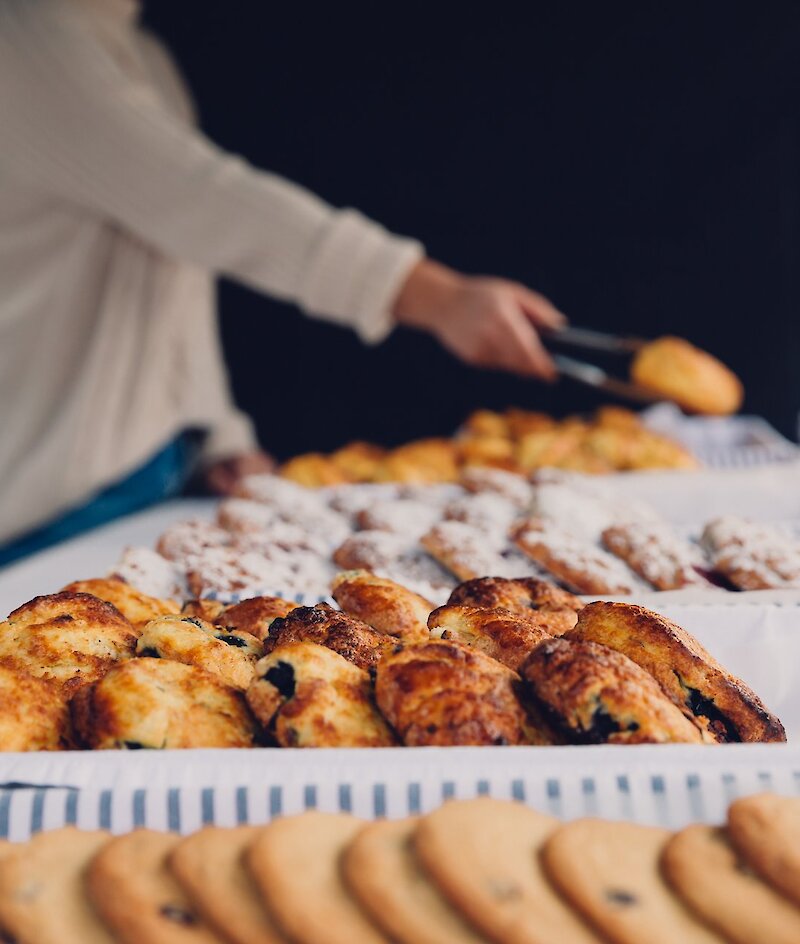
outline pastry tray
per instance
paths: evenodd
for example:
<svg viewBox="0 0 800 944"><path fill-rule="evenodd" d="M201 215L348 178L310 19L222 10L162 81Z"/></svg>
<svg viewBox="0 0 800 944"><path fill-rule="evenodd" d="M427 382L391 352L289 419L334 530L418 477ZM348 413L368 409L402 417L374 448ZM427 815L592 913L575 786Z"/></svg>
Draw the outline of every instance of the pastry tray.
<svg viewBox="0 0 800 944"><path fill-rule="evenodd" d="M750 684L787 726L788 745L421 748L342 750L289 749L67 752L0 755L0 835L22 840L35 831L71 823L84 827L125 831L138 825L189 832L205 824L266 823L272 816L309 809L346 810L366 817L401 816L432 809L448 797L484 794L517 798L560 816L599 815L678 827L692 820L717 821L732 798L761 789L800 795L800 606L770 605L735 607L669 605L662 612L696 635L727 668Z"/></svg>

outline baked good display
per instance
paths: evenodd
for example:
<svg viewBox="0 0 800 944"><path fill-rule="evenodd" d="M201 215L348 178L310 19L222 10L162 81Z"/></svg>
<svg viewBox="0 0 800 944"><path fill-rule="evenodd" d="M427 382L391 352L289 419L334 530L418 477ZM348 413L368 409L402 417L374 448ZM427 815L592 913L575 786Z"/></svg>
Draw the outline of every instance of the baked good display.
<svg viewBox="0 0 800 944"><path fill-rule="evenodd" d="M89 594L114 606L131 624L139 632L146 623L158 617L178 613L180 608L177 602L171 599L162 600L147 594L116 575L107 578L76 581L64 587L63 592Z"/></svg>
<svg viewBox="0 0 800 944"><path fill-rule="evenodd" d="M201 668L166 659L135 658L112 668L98 681L81 689L71 703L75 732L81 746L93 749L165 749L203 747L252 747L256 739L257 727L241 693Z"/></svg>
<svg viewBox="0 0 800 944"><path fill-rule="evenodd" d="M679 538L668 526L655 522L613 524L602 532L602 543L607 550L625 562L640 578L659 590L670 590L693 586L704 587L711 585L702 571L709 569L699 548Z"/></svg>
<svg viewBox="0 0 800 944"><path fill-rule="evenodd" d="M420 440L389 449L354 442L329 455L314 452L292 458L281 466L280 476L307 488L328 488L347 483L399 483L409 485L456 482L460 475L477 473L476 482L493 481L497 487L504 477L483 479L480 473L487 471L526 473L545 467L556 467L595 475L625 470L658 468L693 469L699 464L684 446L644 426L636 413L615 406L598 409L592 418L570 417L560 421L541 413L511 408L502 413L480 409L467 418L458 434L452 439L435 438ZM701 390L702 402L707 407L716 400L729 403L722 391ZM655 349L660 358L665 349ZM520 490L511 486L519 499ZM645 363L649 375L654 369Z"/></svg>
<svg viewBox="0 0 800 944"><path fill-rule="evenodd" d="M702 726L719 742L786 741L785 731L779 720L767 710L762 701L740 680L730 674L687 632L666 618L637 605L597 602L585 607L579 614L576 626L566 634L566 639L596 642L622 653L650 673L669 697L687 716Z"/></svg>
<svg viewBox="0 0 800 944"><path fill-rule="evenodd" d="M754 862L731 839L736 807L750 802L763 808L800 800L768 794L735 800L723 825L692 824L678 831L598 818L562 821L519 802L487 797L448 800L423 815L370 822L349 814L312 811L278 817L261 826L207 827L185 837L141 828L119 836L71 827L39 832L29 842L0 843L0 928L5 938L27 944L108 944L112 941L256 944L469 944L496 941L542 944L670 944L676 940L693 944L796 944L800 909L795 898L753 869ZM760 858L779 858L790 846L778 829L755 840Z"/></svg>
<svg viewBox="0 0 800 944"><path fill-rule="evenodd" d="M579 611L584 605L578 597L546 580L535 578L516 578L482 577L462 582L452 591L448 600L448 605L464 605L491 609L500 608L525 616L532 612L547 614L552 618L558 617L559 628L563 617L567 625L563 631L574 626Z"/></svg>
<svg viewBox="0 0 800 944"><path fill-rule="evenodd" d="M242 632L262 641L267 637L270 628L275 619L286 616L298 607L299 603L272 596L258 596L243 600L237 604L227 605L215 599L188 600L180 611L183 615L196 617L232 632Z"/></svg>
<svg viewBox="0 0 800 944"><path fill-rule="evenodd" d="M374 704L372 686L369 673L327 647L311 642L289 642L277 648L259 661L256 670L256 679L247 691L248 704L268 735L282 747L387 747L397 743L395 736Z"/></svg>
<svg viewBox="0 0 800 944"><path fill-rule="evenodd" d="M740 590L782 589L800 586L800 540L789 537L778 528L755 523L732 515L718 518L708 523L703 531L701 542L709 555L712 567Z"/></svg>
<svg viewBox="0 0 800 944"><path fill-rule="evenodd" d="M2 750L18 752L58 750L66 746L69 740L69 713L67 699L57 682L27 674L0 665L0 745Z"/></svg>
<svg viewBox="0 0 800 944"><path fill-rule="evenodd" d="M734 414L741 408L744 394L742 384L733 372L714 357L681 338L666 336L645 344L636 352L631 367L631 377L635 383L678 404L688 412L718 415Z"/></svg>
<svg viewBox="0 0 800 944"><path fill-rule="evenodd" d="M551 638L534 647L521 669L527 696L532 699L548 723L558 732L574 741L588 743L632 744L653 743L702 743L701 729L686 717L664 693L654 678L625 655L610 648L586 641Z"/></svg>
<svg viewBox="0 0 800 944"><path fill-rule="evenodd" d="M365 571L342 572L331 583L332 596L343 612L365 622L380 632L406 640L428 637L428 617L434 607L431 602L396 582Z"/></svg>
<svg viewBox="0 0 800 944"><path fill-rule="evenodd" d="M422 537L420 543L430 555L449 571L460 581L472 579L489 574L506 577L522 577L530 574L531 566L520 553L506 541L502 531L499 539L492 540L484 531L459 521L441 521Z"/></svg>

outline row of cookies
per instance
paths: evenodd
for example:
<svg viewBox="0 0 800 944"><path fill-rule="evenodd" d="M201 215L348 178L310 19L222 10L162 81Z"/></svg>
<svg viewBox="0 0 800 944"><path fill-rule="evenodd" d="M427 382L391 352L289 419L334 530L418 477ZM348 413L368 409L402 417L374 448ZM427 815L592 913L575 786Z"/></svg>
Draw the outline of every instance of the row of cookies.
<svg viewBox="0 0 800 944"><path fill-rule="evenodd" d="M310 488L326 487L351 482L439 483L456 481L460 470L466 467L499 468L525 474L544 467L556 467L593 474L601 474L624 470L662 468L692 469L699 465L685 447L663 435L646 428L635 413L618 407L603 407L590 418L574 416L559 421L543 413L511 408L502 413L481 409L469 416L456 437L421 439L390 450L366 442L353 442L330 454L314 452L297 456L284 463L280 470L282 476Z"/></svg>
<svg viewBox="0 0 800 944"><path fill-rule="evenodd" d="M457 586L446 605L438 608L406 587L366 572L339 574L332 587L339 610L325 603L305 608L280 598L259 597L230 606L211 600L188 601L180 612L174 602L149 598L118 578L77 582L58 594L40 597L17 609L0 628L0 697L10 707L0 721L0 747L7 750L37 750L73 746L97 749L278 746L287 747L367 747L410 746L767 741L786 740L781 723L749 688L725 670L684 629L639 606L609 603L584 604L567 592L537 579L480 578Z"/></svg>
<svg viewBox="0 0 800 944"><path fill-rule="evenodd" d="M686 944L797 944L800 932L800 800L765 793L733 802L723 828L694 824L680 831L589 818L564 824L516 802L489 799L451 800L424 817L366 822L348 814L312 812L274 820L266 826L208 827L186 838L142 829L120 836L68 828L37 834L28 844L0 844L0 933L17 944L214 944L482 944L671 944L677 940Z"/></svg>

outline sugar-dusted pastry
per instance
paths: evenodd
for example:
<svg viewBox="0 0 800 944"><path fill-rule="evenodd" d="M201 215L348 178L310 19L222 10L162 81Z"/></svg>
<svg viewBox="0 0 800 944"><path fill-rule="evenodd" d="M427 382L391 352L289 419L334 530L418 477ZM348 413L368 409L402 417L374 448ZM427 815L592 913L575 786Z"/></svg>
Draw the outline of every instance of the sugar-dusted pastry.
<svg viewBox="0 0 800 944"><path fill-rule="evenodd" d="M631 366L631 375L634 382L668 399L675 401L686 410L696 413L724 415L737 412L741 406L744 394L742 384L733 372L714 357L680 338L665 336L647 344L636 353Z"/></svg>
<svg viewBox="0 0 800 944"><path fill-rule="evenodd" d="M445 521L436 525L421 538L421 543L428 552L460 580L467 580L487 575L513 577L530 575L532 569L528 561L502 539L498 542L483 532L460 521Z"/></svg>
<svg viewBox="0 0 800 944"><path fill-rule="evenodd" d="M51 680L69 694L101 677L115 664L131 658L135 648L138 634L128 620L113 606L89 594L62 591L55 594L37 597L13 611L5 622L0 623L0 666L13 671Z"/></svg>
<svg viewBox="0 0 800 944"><path fill-rule="evenodd" d="M370 626L361 620L337 610L324 602L311 607L299 607L293 610L285 617L274 620L264 643L266 653L271 653L282 647L299 642L310 642L330 649L362 669L372 669L384 654L392 650L396 644L395 638Z"/></svg>
<svg viewBox="0 0 800 944"><path fill-rule="evenodd" d="M472 466L464 469L461 474L460 483L467 491L477 494L497 494L504 498L521 510L528 510L532 496L531 484L522 475L501 469Z"/></svg>
<svg viewBox="0 0 800 944"><path fill-rule="evenodd" d="M427 599L396 582L365 571L346 571L336 576L332 584L332 595L344 612L368 624L378 631L409 641L420 638L428 638L427 619L434 605Z"/></svg>
<svg viewBox="0 0 800 944"><path fill-rule="evenodd" d="M505 666L478 651L451 641L431 640L427 642L403 646L383 658L376 669L375 694L379 708L407 746L484 745L520 744L526 742L526 718L514 692L517 675Z"/></svg>
<svg viewBox="0 0 800 944"><path fill-rule="evenodd" d="M173 600L162 600L143 593L118 577L109 577L75 581L62 589L66 592L90 594L113 605L137 630L141 630L146 623L160 616L179 613L179 605Z"/></svg>
<svg viewBox="0 0 800 944"><path fill-rule="evenodd" d="M701 732L664 693L653 677L622 653L591 642L560 638L546 640L532 650L521 670L527 693L548 722L569 741L583 743L641 744L646 743L702 743Z"/></svg>
<svg viewBox="0 0 800 944"><path fill-rule="evenodd" d="M507 534L513 523L520 515L520 509L505 497L496 493L485 492L480 494L469 494L453 500L444 508L444 519L462 522L488 534L497 536Z"/></svg>
<svg viewBox="0 0 800 944"><path fill-rule="evenodd" d="M707 523L700 542L708 552L712 567L727 578L741 590L800 588L800 540L790 538L775 528L765 525L757 524L735 516L724 516Z"/></svg>
<svg viewBox="0 0 800 944"><path fill-rule="evenodd" d="M434 610L427 619L431 637L449 640L477 649L517 672L536 645L551 637L548 627L548 614L531 612L524 616L501 609L487 609L478 607L445 605Z"/></svg>
<svg viewBox="0 0 800 944"><path fill-rule="evenodd" d="M643 522L635 524L617 524L603 530L602 541L606 549L625 562L636 574L659 590L669 590L692 586L710 587L709 581L702 575L702 570L709 567L699 548L679 538L667 524Z"/></svg>
<svg viewBox="0 0 800 944"><path fill-rule="evenodd" d="M187 577L189 590L194 596L201 597L211 592L227 595L234 593L242 594L275 587L284 587L291 582L292 568L288 553L276 549L270 558L254 552L241 552L233 548L221 548L211 547L196 555L190 562Z"/></svg>
<svg viewBox="0 0 800 944"><path fill-rule="evenodd" d="M196 556L208 549L228 547L232 544L232 537L228 532L211 522L200 520L187 520L169 526L158 539L156 547L157 552L168 560L184 566Z"/></svg>
<svg viewBox="0 0 800 944"><path fill-rule="evenodd" d="M156 551L146 547L127 547L112 569L111 575L120 578L140 592L159 599L177 599L183 595L183 573L181 569Z"/></svg>
<svg viewBox="0 0 800 944"><path fill-rule="evenodd" d="M586 540L575 536L555 526L536 519L530 519L517 526L513 533L516 544L550 575L572 591L583 594L627 594L643 588L644 584L622 561Z"/></svg>
<svg viewBox="0 0 800 944"><path fill-rule="evenodd" d="M265 531L279 519L279 514L276 507L247 499L239 498L226 498L220 502L217 508L216 523L222 528L235 534L259 533Z"/></svg>
<svg viewBox="0 0 800 944"><path fill-rule="evenodd" d="M241 693L201 668L166 659L136 658L114 667L99 681L80 690L72 702L73 723L81 744L91 749L159 749L205 747L252 747L254 742L256 726Z"/></svg>
<svg viewBox="0 0 800 944"><path fill-rule="evenodd" d="M441 517L441 510L434 505L410 498L397 498L374 502L355 516L358 529L386 531L417 539L430 529Z"/></svg>
<svg viewBox="0 0 800 944"><path fill-rule="evenodd" d="M327 647L306 641L302 641L280 646L260 660L256 667L257 676L247 692L247 700L253 712L270 735L283 747L379 747L396 745L396 738L375 706L368 672Z"/></svg>
<svg viewBox="0 0 800 944"><path fill-rule="evenodd" d="M640 606L622 603L595 602L581 610L576 627L567 634L568 639L596 642L622 652L652 675L671 699L685 714L710 732L716 740L724 742L786 741L785 731L779 719L769 711L758 696L743 682L724 669L691 634L664 617Z"/></svg>
<svg viewBox="0 0 800 944"><path fill-rule="evenodd" d="M349 518L354 518L360 512L367 509L375 503L398 498L401 492L401 485L387 482L352 485L348 484L330 488L326 490L326 496L329 507Z"/></svg>

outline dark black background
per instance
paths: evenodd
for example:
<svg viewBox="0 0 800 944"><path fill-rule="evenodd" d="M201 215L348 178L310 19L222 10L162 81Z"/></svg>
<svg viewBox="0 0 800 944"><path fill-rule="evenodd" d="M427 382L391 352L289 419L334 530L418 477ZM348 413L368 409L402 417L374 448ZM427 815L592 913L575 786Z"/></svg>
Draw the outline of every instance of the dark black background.
<svg viewBox="0 0 800 944"><path fill-rule="evenodd" d="M287 175L338 205L353 205L394 230L423 240L430 254L460 269L516 277L550 296L576 323L652 335L675 332L718 354L744 377L748 410L764 415L794 436L800 400L800 127L800 3L757 0L609 0L531 2L524 13L487 3L474 12L434 12L430 6L376 4L369 13L331 4L322 12L309 4L153 2L147 4L147 20L175 52L197 97L204 126L212 138L262 167ZM514 404L562 413L593 407L593 394L564 380L553 388L460 366L424 336L399 331L379 349L367 349L350 333L309 320L291 308L226 283L221 290L223 335L239 402L255 416L264 445L280 456L313 448L329 449L357 436L389 444L425 434L448 433L471 408Z"/></svg>

